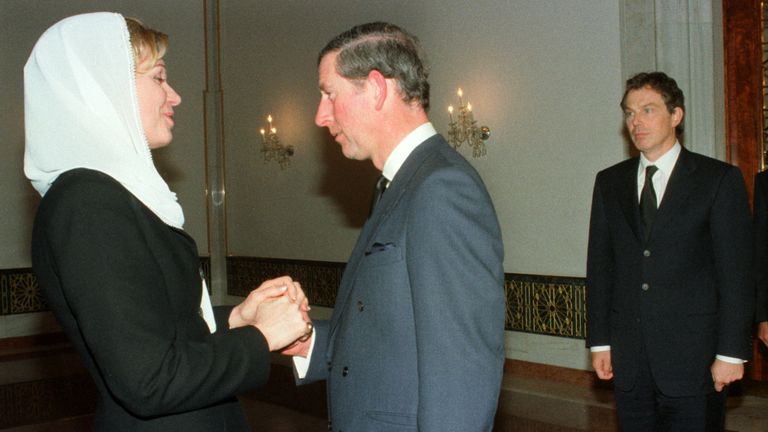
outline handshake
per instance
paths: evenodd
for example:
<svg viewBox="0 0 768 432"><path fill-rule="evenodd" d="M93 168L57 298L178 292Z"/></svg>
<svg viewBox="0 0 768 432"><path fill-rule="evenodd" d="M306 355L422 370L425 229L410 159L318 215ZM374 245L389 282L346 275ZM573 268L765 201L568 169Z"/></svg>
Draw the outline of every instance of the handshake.
<svg viewBox="0 0 768 432"><path fill-rule="evenodd" d="M313 326L308 313L310 309L307 299L299 283L288 276L265 281L257 288L253 290L243 302L233 308L229 317L229 329L250 325L256 327L264 336L268 343L270 351L279 351L286 355L297 355L306 357L309 349Z"/></svg>

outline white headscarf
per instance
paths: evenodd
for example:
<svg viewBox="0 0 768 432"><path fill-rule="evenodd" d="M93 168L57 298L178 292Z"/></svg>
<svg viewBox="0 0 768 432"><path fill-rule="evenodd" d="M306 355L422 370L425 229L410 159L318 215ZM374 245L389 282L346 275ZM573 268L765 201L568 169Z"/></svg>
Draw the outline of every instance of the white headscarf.
<svg viewBox="0 0 768 432"><path fill-rule="evenodd" d="M141 122L136 91L134 58L126 22L121 14L101 12L72 16L54 24L38 40L24 69L25 120L26 142L24 165L25 174L39 193L43 196L59 175L74 168L87 168L103 172L118 181L168 225L181 228L185 218L176 197L156 170Z"/></svg>

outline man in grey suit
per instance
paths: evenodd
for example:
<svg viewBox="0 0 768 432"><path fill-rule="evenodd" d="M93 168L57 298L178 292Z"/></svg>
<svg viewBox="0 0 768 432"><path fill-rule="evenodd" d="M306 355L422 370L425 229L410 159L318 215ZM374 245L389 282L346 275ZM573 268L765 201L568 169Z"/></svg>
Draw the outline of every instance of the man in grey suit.
<svg viewBox="0 0 768 432"><path fill-rule="evenodd" d="M491 431L503 373L505 305L502 240L493 204L478 174L436 131L428 119L429 85L418 40L393 24L371 23L357 26L337 36L320 52L318 69L321 98L315 120L318 126L327 127L347 159L370 160L386 179L379 182L381 196L363 228L346 267L331 321L316 321L314 337L289 349L286 353L308 356L306 364L294 356L299 383L327 379L330 431Z"/></svg>
<svg viewBox="0 0 768 432"><path fill-rule="evenodd" d="M724 429L725 386L743 377L743 362L751 356L750 325L753 305L751 224L743 177L737 167L685 150L678 141L684 118L684 96L676 82L662 72L641 73L628 80L622 103L626 129L640 155L599 172L595 181L590 227L587 266L588 347L599 379L613 379L618 413L624 431L715 431Z"/></svg>

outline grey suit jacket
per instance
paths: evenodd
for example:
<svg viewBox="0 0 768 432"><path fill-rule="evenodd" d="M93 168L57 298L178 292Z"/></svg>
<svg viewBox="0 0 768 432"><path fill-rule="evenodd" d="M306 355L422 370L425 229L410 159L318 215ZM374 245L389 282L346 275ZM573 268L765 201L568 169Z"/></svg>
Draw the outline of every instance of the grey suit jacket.
<svg viewBox="0 0 768 432"><path fill-rule="evenodd" d="M638 207L637 180L638 158L627 160L598 173L595 183L590 224L587 270L588 346L610 345L615 387L626 390L634 385L641 361L646 357L658 388L667 396L683 396L713 392L713 384L709 368L717 354L746 359L751 357L750 325L753 305L751 225L743 177L736 167L683 149L670 178L647 241L644 236Z"/></svg>
<svg viewBox="0 0 768 432"><path fill-rule="evenodd" d="M398 172L362 231L345 270L331 322L317 322L317 339L306 381L328 379L329 415L332 431L491 431L501 383L504 355L505 298L503 284L503 250L500 231L492 203L478 173L437 134L416 148Z"/></svg>

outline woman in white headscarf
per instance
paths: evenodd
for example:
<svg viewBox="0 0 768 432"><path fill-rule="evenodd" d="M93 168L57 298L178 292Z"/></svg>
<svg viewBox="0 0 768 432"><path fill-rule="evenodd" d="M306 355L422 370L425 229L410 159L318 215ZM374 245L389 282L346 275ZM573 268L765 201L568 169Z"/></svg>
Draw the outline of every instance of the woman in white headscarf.
<svg viewBox="0 0 768 432"><path fill-rule="evenodd" d="M312 330L306 322L306 300L298 284L287 277L267 281L236 308L212 308L200 270L196 242L182 230L184 217L176 198L154 167L150 150L171 143L174 109L182 100L169 84L163 59L168 37L116 13L93 13L70 17L53 25L38 40L24 69L26 146L25 173L43 197L35 220L32 243L33 269L49 305L85 362L100 394L94 425L97 431L249 431L247 420L234 395L265 384L270 371L270 352L284 347Z"/></svg>

